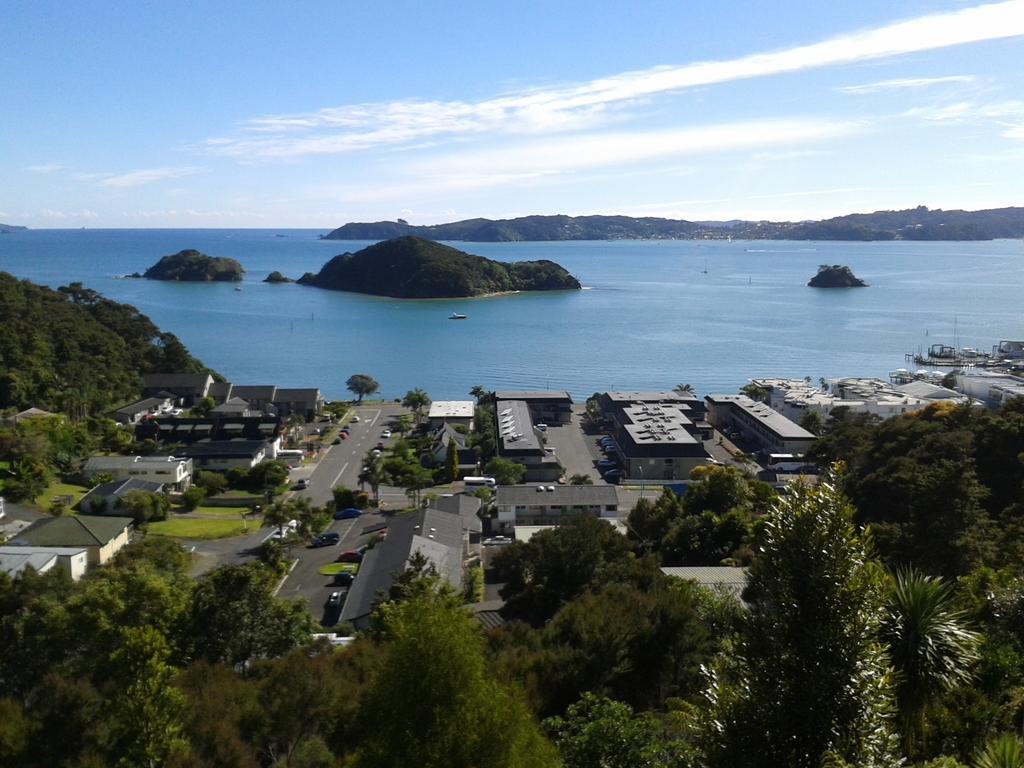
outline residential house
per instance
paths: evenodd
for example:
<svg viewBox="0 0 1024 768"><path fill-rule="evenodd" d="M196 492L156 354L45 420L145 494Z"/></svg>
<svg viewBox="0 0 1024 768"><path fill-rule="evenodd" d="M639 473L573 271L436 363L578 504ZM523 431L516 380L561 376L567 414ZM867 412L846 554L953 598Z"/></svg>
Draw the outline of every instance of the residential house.
<svg viewBox="0 0 1024 768"><path fill-rule="evenodd" d="M462 493L446 494L431 502L431 508L444 512L459 516L462 521L464 529L468 534L480 534L482 530L482 523L479 513L482 506L482 500L475 496Z"/></svg>
<svg viewBox="0 0 1024 768"><path fill-rule="evenodd" d="M500 410L502 401L518 401L526 404L535 423L544 424L566 424L571 422L573 401L570 395L564 391L503 391L495 393L495 400Z"/></svg>
<svg viewBox="0 0 1024 768"><path fill-rule="evenodd" d="M101 484L93 488L80 499L77 506L81 513L96 515L118 515L118 502L122 496L131 491L143 491L149 493L160 493L165 490L162 484L134 478L128 478Z"/></svg>
<svg viewBox="0 0 1024 768"><path fill-rule="evenodd" d="M148 397L112 411L108 415L114 420L121 424L128 425L136 424L146 417L158 415L170 411L173 407L171 397Z"/></svg>
<svg viewBox="0 0 1024 768"><path fill-rule="evenodd" d="M262 411L254 408L246 401L237 396L233 396L222 403L213 408L212 414L219 416L237 416L241 417L260 416Z"/></svg>
<svg viewBox="0 0 1024 768"><path fill-rule="evenodd" d="M25 420L35 418L42 418L54 416L54 413L34 407L29 408L17 413L13 417L13 422L17 424Z"/></svg>
<svg viewBox="0 0 1024 768"><path fill-rule="evenodd" d="M562 475L562 468L552 448L546 446L546 435L544 431L535 427L530 407L524 400L498 400L496 404L496 416L498 437L496 451L498 457L520 464L525 468L524 480L535 482L556 481Z"/></svg>
<svg viewBox="0 0 1024 768"><path fill-rule="evenodd" d="M431 447L424 457L424 463L434 467L442 466L446 463L449 443L454 442L456 446L457 462L457 469L459 477L476 474L477 466L477 459L475 450L468 446L468 436L455 430L452 426L443 423L432 435Z"/></svg>
<svg viewBox="0 0 1024 768"><path fill-rule="evenodd" d="M367 551L347 596L340 618L341 622L350 622L358 629L365 628L381 595L386 595L396 574L405 570L415 554L423 555L440 577L457 591L462 589L467 536L461 516L434 509L426 509L410 515L395 517L388 522L388 537Z"/></svg>
<svg viewBox="0 0 1024 768"><path fill-rule="evenodd" d="M710 458L703 441L711 436L708 425L690 418L691 410L686 402L677 400L675 404L662 404L654 402L620 403L610 410L611 434L615 444L614 452L625 477L634 481L659 483L686 480L695 467L708 465Z"/></svg>
<svg viewBox="0 0 1024 768"><path fill-rule="evenodd" d="M246 401L250 408L255 411L261 413L267 412L268 408L273 404L278 388L274 385L234 385L232 389L232 398L237 398Z"/></svg>
<svg viewBox="0 0 1024 768"><path fill-rule="evenodd" d="M668 576L681 579L694 581L702 586L713 589L719 589L732 593L735 597L740 598L747 582L746 575L746 569L738 567L720 566L695 566L693 567L661 567L662 573Z"/></svg>
<svg viewBox="0 0 1024 768"><path fill-rule="evenodd" d="M75 582L84 575L88 566L88 553L86 549L75 547L0 546L0 572L12 577L21 576L29 567L41 575L55 569L63 569Z"/></svg>
<svg viewBox="0 0 1024 768"><path fill-rule="evenodd" d="M561 524L566 518L576 515L586 515L597 517L615 518L618 514L618 493L615 486L601 484L597 485L526 485L498 486L495 495L496 518L494 524L497 534L510 535L517 526L549 526Z"/></svg>
<svg viewBox="0 0 1024 768"><path fill-rule="evenodd" d="M132 517L97 517L80 515L76 516L41 518L20 533L8 543L13 546L23 546L45 548L67 548L86 549L89 565L103 565L129 542L129 531L133 523Z"/></svg>
<svg viewBox="0 0 1024 768"><path fill-rule="evenodd" d="M82 473L85 478L91 480L99 474L107 474L115 481L131 479L141 480L162 485L168 491L184 491L190 486L193 473L193 463L189 458L170 456L92 456L85 462Z"/></svg>
<svg viewBox="0 0 1024 768"><path fill-rule="evenodd" d="M308 422L313 421L322 413L325 403L325 399L318 388L277 388L272 403L277 413L283 420L294 414L299 414Z"/></svg>
<svg viewBox="0 0 1024 768"><path fill-rule="evenodd" d="M233 394L233 385L229 382L213 382L209 387L206 395L213 400L216 406L222 404L231 398Z"/></svg>
<svg viewBox="0 0 1024 768"><path fill-rule="evenodd" d="M165 397L169 395L176 400L177 404L187 407L191 407L208 395L210 387L215 382L210 374L179 373L175 374L161 373L143 374L143 397Z"/></svg>
<svg viewBox="0 0 1024 768"><path fill-rule="evenodd" d="M271 443L266 440L231 439L233 440L201 441L182 446L177 452L192 460L197 468L210 471L224 471L237 467L251 469L265 460L270 459Z"/></svg>
<svg viewBox="0 0 1024 768"><path fill-rule="evenodd" d="M281 446L282 422L277 415L242 416L215 413L205 418L175 417L160 417L142 422L135 429L136 441L151 439L165 445L190 445L194 443L241 440L266 442L266 458L275 458ZM175 454L186 455L179 449L175 449Z"/></svg>

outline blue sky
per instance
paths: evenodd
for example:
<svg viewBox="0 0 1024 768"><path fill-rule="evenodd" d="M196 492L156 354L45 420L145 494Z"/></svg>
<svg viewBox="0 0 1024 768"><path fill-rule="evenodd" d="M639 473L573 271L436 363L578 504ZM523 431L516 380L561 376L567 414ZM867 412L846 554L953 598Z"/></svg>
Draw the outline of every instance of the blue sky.
<svg viewBox="0 0 1024 768"><path fill-rule="evenodd" d="M0 63L0 221L38 227L333 227L349 221L404 218L415 223L539 213L652 215L690 219L799 219L918 205L970 209L1024 204L1024 0L992 3L863 0L857 3L779 2L429 2L58 2L15 0L5 6Z"/></svg>

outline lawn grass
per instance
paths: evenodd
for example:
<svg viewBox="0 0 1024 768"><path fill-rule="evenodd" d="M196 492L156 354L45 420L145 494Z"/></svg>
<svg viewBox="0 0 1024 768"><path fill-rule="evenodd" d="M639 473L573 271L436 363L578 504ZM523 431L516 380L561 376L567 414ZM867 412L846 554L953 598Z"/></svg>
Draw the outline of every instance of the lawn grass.
<svg viewBox="0 0 1024 768"><path fill-rule="evenodd" d="M321 567L318 572L322 575L334 575L341 572L350 572L354 577L357 573L360 565L356 563L331 563Z"/></svg>
<svg viewBox="0 0 1024 768"><path fill-rule="evenodd" d="M90 490L82 486L69 484L57 481L50 484L34 501L36 506L44 509L48 508L54 496L69 496L73 498L70 506L73 506Z"/></svg>
<svg viewBox="0 0 1024 768"><path fill-rule="evenodd" d="M227 518L240 519L242 514L250 514L250 507L223 507L199 506L194 510L192 514L215 518Z"/></svg>
<svg viewBox="0 0 1024 768"><path fill-rule="evenodd" d="M184 518L178 517L159 522L149 523L147 532L153 535L177 538L209 540L229 537L241 534L247 530L240 519L198 518ZM249 525L250 531L255 526Z"/></svg>

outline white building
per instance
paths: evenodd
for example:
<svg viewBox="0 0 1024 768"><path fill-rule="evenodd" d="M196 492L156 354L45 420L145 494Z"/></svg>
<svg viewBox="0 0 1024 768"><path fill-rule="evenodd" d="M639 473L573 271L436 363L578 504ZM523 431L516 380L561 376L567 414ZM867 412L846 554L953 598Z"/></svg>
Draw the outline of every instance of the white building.
<svg viewBox="0 0 1024 768"><path fill-rule="evenodd" d="M472 430L474 426L475 401L432 401L428 414L429 427L433 430L446 423L453 426L461 424Z"/></svg>
<svg viewBox="0 0 1024 768"><path fill-rule="evenodd" d="M511 533L519 526L550 526L559 524L572 515L587 515L600 518L616 518L618 514L618 494L615 486L603 485L527 485L499 486L496 491L495 502L497 513L495 529L503 533Z"/></svg>
<svg viewBox="0 0 1024 768"><path fill-rule="evenodd" d="M193 471L193 461L188 458L178 458L171 456L93 456L88 459L83 468L83 475L89 480L101 473L109 474L112 480L137 479L164 485L166 490L183 491L189 487Z"/></svg>
<svg viewBox="0 0 1024 768"><path fill-rule="evenodd" d="M75 582L84 575L88 566L88 553L85 548L73 547L0 546L0 571L13 577L19 575L30 567L40 574L59 568L65 570Z"/></svg>
<svg viewBox="0 0 1024 768"><path fill-rule="evenodd" d="M997 373L978 369L968 369L956 375L957 387L966 395L982 402L987 406L994 408L999 407L1007 401L1016 397L1024 397L1024 378L1008 374Z"/></svg>

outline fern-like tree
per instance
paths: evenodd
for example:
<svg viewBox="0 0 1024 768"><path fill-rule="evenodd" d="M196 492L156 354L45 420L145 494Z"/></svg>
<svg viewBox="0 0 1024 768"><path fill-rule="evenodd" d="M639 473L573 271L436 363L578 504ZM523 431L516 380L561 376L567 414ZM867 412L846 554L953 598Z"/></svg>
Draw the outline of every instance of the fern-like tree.
<svg viewBox="0 0 1024 768"><path fill-rule="evenodd" d="M412 410L417 424L422 420L423 412L432 402L426 392L421 389L417 388L408 391L401 402L403 406Z"/></svg>
<svg viewBox="0 0 1024 768"><path fill-rule="evenodd" d="M1016 735L1010 734L1004 734L997 737L986 745L977 755L972 764L972 768L1024 768L1024 745Z"/></svg>
<svg viewBox="0 0 1024 768"><path fill-rule="evenodd" d="M881 636L888 649L890 659L896 671L896 700L899 713L904 752L908 759L913 759L925 735L925 717L930 706L942 693L970 681L974 664L979 658L980 635L968 629L966 613L957 605L952 585L938 578L925 575L911 567L899 571L894 575L888 591L885 615L881 627Z"/></svg>
<svg viewBox="0 0 1024 768"><path fill-rule="evenodd" d="M829 478L815 489L799 486L765 517L760 550L752 563L744 596L750 607L742 628L735 659L718 673L709 692L711 699L709 764L719 766L819 768L825 758L843 760L860 768L898 765L898 741L892 729L892 681L883 647L877 641L883 598L884 575L871 558L868 544L852 525L853 509Z"/></svg>

